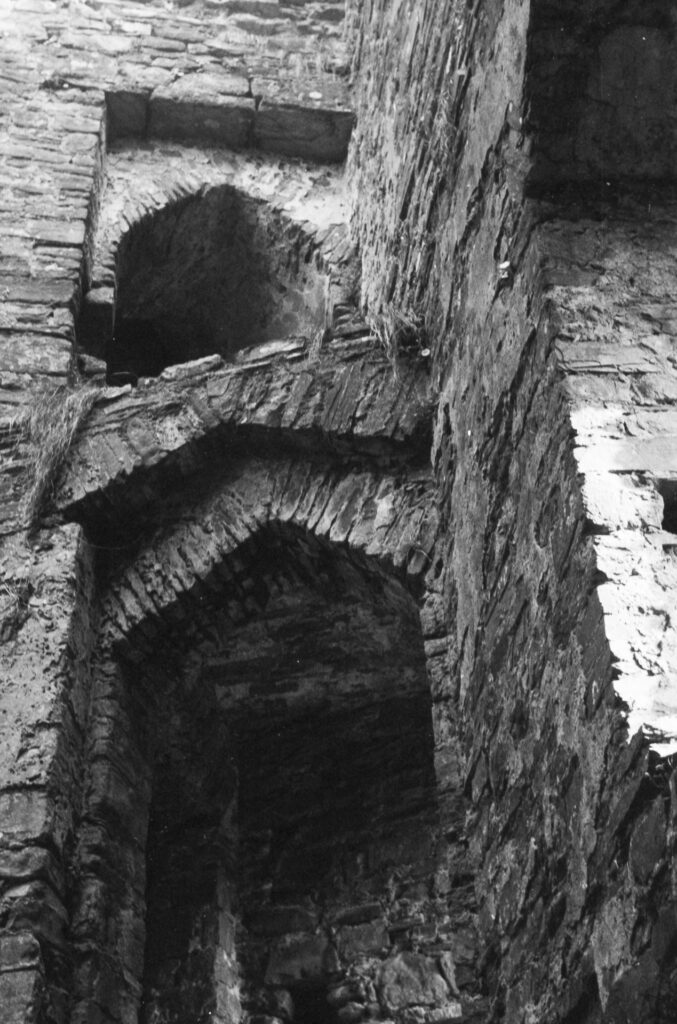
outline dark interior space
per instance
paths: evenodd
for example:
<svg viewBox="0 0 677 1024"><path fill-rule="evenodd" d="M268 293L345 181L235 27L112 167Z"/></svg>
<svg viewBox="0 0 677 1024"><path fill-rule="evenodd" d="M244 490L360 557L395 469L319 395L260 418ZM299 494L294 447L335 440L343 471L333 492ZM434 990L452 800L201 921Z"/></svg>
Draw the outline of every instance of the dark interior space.
<svg viewBox="0 0 677 1024"><path fill-rule="evenodd" d="M326 279L315 244L302 229L266 204L244 196L230 186L218 186L181 199L137 222L125 235L118 250L113 334L106 351L108 375L127 374L133 377L156 376L164 367L213 354L229 359L239 350L270 340L313 333L324 324Z"/></svg>
<svg viewBox="0 0 677 1024"><path fill-rule="evenodd" d="M220 942L220 916L219 879L225 870L233 871L235 853L231 838L223 835L222 823L236 796L237 772L228 732L205 690L197 690L181 681L170 688L156 704L154 778L146 852L146 947L141 1024L208 1024L215 1007L215 961Z"/></svg>
<svg viewBox="0 0 677 1024"><path fill-rule="evenodd" d="M434 870L435 836L437 825L430 704L426 692L342 710L319 709L266 722L242 723L238 731L240 782L240 849L238 887L243 926L240 957L252 1011L270 998L268 989L285 988L291 995L294 1021L333 1019L333 1012L325 994L340 983L356 957L385 955L391 944L388 925L412 900L425 902ZM353 914L358 928L340 928Z"/></svg>
<svg viewBox="0 0 677 1024"><path fill-rule="evenodd" d="M663 500L663 507L662 528L666 531L677 535L677 479L661 479L657 481L657 489Z"/></svg>
<svg viewBox="0 0 677 1024"><path fill-rule="evenodd" d="M256 592L261 611L227 631L211 631L209 643L188 653L158 707L153 797L147 851L147 931L142 1024L204 1024L247 1014L297 1024L336 1024L334 994L355 963L367 960L373 973L394 942L389 923L400 921L415 905L422 919L434 913L432 891L438 833L431 708L417 608L402 584L309 537L281 532L259 537L247 562L240 551L233 561L244 593ZM365 1016L368 985L363 985L363 1010Z"/></svg>
<svg viewBox="0 0 677 1024"><path fill-rule="evenodd" d="M291 993L293 1001L293 1019L296 1024L337 1024L338 1019L336 1013L328 1000L327 986L321 983L295 986Z"/></svg>

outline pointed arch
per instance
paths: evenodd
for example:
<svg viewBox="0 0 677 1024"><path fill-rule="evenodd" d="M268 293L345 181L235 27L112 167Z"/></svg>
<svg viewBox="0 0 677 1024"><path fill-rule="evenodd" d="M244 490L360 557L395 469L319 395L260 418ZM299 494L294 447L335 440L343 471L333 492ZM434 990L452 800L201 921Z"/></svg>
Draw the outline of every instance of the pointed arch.
<svg viewBox="0 0 677 1024"><path fill-rule="evenodd" d="M114 997L113 1017L140 1005L150 1021L153 1013L213 1014L212 1020L237 1020L285 992L294 1005L292 1019L303 1024L306 1003L314 1006L369 951L374 972L389 950L387 876L397 849L398 870L414 879L431 872L441 838L435 782L433 724L419 609L435 543L435 520L424 481L309 466L306 461L252 464L199 513L197 534L175 523L109 578L92 702L88 797L78 854L81 969L78 976L78 1012L86 1016L96 1003ZM366 849L375 896L363 912L370 927L360 930L329 916L360 898ZM107 907L108 932L105 938L92 934L86 911L88 899ZM274 857L259 864L253 852L272 813ZM288 912L289 903L306 905L307 915ZM237 882L234 864L238 855L244 871ZM347 879L337 889L336 871Z"/></svg>
<svg viewBox="0 0 677 1024"><path fill-rule="evenodd" d="M402 578L412 593L421 595L425 575L433 564L437 529L437 514L432 498L432 482L428 471L399 469L390 474L367 468L309 462L305 457L266 459L246 458L232 468L229 478L217 492L207 496L186 521L180 519L157 531L148 544L115 569L104 605L104 631L110 643L124 642L133 634L135 645L141 650L157 632L159 622L200 617L217 585L214 581L227 570L227 559L245 543L253 543L260 530L277 527L305 531L321 544L336 544L352 561L371 560L375 570Z"/></svg>

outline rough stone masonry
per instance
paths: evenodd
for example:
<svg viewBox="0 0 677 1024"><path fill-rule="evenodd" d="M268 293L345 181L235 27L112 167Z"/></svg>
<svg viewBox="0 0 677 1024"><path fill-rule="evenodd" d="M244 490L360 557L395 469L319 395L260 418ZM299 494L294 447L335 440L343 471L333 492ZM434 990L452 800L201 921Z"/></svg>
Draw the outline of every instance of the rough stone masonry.
<svg viewBox="0 0 677 1024"><path fill-rule="evenodd" d="M677 1017L676 779L677 401L677 15L671 0L149 0L3 0L0 10L0 1022L5 1024L673 1024Z"/></svg>

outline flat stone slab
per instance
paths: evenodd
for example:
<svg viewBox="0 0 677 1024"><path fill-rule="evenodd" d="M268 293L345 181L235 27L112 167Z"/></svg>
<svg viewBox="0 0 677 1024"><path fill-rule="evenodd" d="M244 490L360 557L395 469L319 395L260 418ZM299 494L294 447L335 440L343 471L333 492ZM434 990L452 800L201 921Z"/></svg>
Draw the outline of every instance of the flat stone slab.
<svg viewBox="0 0 677 1024"><path fill-rule="evenodd" d="M150 135L159 138L204 139L238 149L245 148L249 142L255 107L253 99L230 97L220 97L218 102L208 103L179 101L154 94L150 103Z"/></svg>
<svg viewBox="0 0 677 1024"><path fill-rule="evenodd" d="M316 109L298 104L278 104L262 101L257 111L254 126L254 140L257 147L289 156L299 156L305 159L327 162L340 162L345 159L354 121L352 112L344 110Z"/></svg>

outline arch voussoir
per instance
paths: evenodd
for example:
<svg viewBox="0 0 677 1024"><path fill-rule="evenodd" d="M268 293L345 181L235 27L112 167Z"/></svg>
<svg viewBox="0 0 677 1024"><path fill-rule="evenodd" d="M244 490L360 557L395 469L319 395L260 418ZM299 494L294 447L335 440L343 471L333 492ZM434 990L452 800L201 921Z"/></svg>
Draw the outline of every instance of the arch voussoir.
<svg viewBox="0 0 677 1024"><path fill-rule="evenodd" d="M246 461L238 475L205 502L198 513L159 532L130 562L113 570L103 608L108 638L114 643L129 635L147 635L150 622L161 623L194 615L202 617L211 592L228 591L237 598L238 581L224 572L223 565L257 535L260 530L277 526L301 531L355 559L366 560L383 572L400 577L411 591L419 591L436 542L436 516L429 498L431 483L422 472L389 474L374 470L308 464L305 460Z"/></svg>

